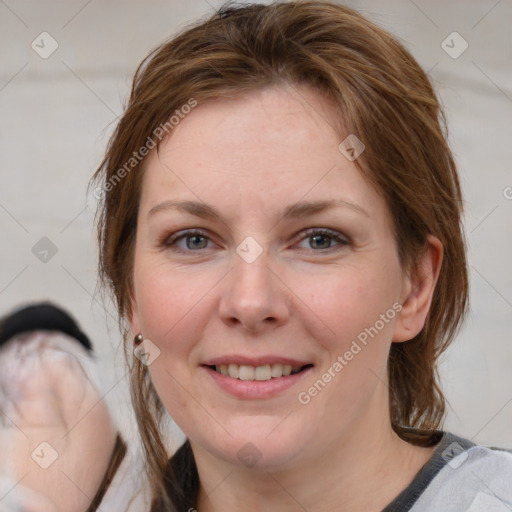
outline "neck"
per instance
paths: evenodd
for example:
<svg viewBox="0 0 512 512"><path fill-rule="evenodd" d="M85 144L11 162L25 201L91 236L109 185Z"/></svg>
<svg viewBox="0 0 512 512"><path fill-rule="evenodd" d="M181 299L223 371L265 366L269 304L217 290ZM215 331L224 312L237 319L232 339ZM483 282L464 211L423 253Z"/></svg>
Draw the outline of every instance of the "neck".
<svg viewBox="0 0 512 512"><path fill-rule="evenodd" d="M380 511L396 497L411 481L432 454L433 448L416 447L400 439L393 431L386 408L382 408L380 417L364 418L351 428L348 434L339 436L329 443L316 443L318 448L313 457L305 458L286 469L274 470L236 467L207 455L197 447L193 447L201 483L197 508L198 512L237 511L294 511L305 510L312 512L331 510L357 512Z"/></svg>

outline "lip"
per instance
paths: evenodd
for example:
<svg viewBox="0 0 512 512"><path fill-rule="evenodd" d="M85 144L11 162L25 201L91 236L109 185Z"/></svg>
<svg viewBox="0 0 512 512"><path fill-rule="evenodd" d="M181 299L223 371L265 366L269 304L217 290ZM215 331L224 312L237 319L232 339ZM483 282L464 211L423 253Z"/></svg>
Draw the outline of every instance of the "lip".
<svg viewBox="0 0 512 512"><path fill-rule="evenodd" d="M244 381L220 374L205 364L201 366L210 377L214 383L224 391L233 396L240 399L261 399L270 398L278 395L289 389L300 381L314 366L309 366L300 372L289 376L278 377L265 381ZM218 360L226 361L230 360L232 364L239 364L240 359L223 358ZM281 359L271 364L278 364L282 360L287 362L281 364L292 364L290 359ZM252 363L240 363L257 366L251 358ZM224 362L216 364L229 364ZM268 363L269 359L264 359ZM299 361L297 365L301 365Z"/></svg>

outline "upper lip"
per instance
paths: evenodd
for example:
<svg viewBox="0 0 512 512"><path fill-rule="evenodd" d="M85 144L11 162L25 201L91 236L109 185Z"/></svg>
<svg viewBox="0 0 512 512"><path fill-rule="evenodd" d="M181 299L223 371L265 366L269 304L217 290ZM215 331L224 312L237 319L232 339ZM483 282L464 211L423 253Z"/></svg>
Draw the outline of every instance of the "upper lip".
<svg viewBox="0 0 512 512"><path fill-rule="evenodd" d="M252 366L257 367L266 365L279 364L295 366L304 366L312 363L308 361L302 361L285 357L277 356L273 355L252 357L241 355L231 355L227 356L222 356L210 359L201 364L208 366L227 365L232 364Z"/></svg>

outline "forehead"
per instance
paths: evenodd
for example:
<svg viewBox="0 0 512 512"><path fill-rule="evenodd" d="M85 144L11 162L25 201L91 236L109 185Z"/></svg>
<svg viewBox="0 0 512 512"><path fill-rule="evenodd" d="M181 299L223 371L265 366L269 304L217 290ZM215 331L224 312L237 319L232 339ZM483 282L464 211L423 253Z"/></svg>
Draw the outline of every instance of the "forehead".
<svg viewBox="0 0 512 512"><path fill-rule="evenodd" d="M317 92L307 88L271 87L228 100L212 100L198 106L182 119L160 146L158 153L153 150L145 161L142 205L150 208L155 202L168 200L172 196L191 198L201 201L243 205L258 203L261 207L297 201L303 197L310 200L345 197L364 205L371 211L383 206L378 195L366 182L353 162L349 160L337 149L342 139L335 128L337 121L332 103Z"/></svg>
<svg viewBox="0 0 512 512"><path fill-rule="evenodd" d="M281 87L274 86L245 94L235 99L226 99L210 100L198 106L186 116L172 132L170 137L162 146L161 156L196 149L217 149L219 159L224 149L226 159L244 158L249 149L252 157L269 158L276 157L291 148L295 151L298 144L305 143L326 149L333 144L337 145L339 137L334 131L335 118L332 105L318 93L306 88L294 89L289 86Z"/></svg>

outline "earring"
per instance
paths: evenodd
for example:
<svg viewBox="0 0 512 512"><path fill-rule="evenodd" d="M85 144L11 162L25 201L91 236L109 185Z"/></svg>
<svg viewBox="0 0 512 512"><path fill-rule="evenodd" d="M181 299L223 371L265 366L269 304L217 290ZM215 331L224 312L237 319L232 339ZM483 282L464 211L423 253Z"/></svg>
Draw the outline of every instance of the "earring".
<svg viewBox="0 0 512 512"><path fill-rule="evenodd" d="M134 345L137 346L143 341L143 337L142 333L138 333L134 338Z"/></svg>

